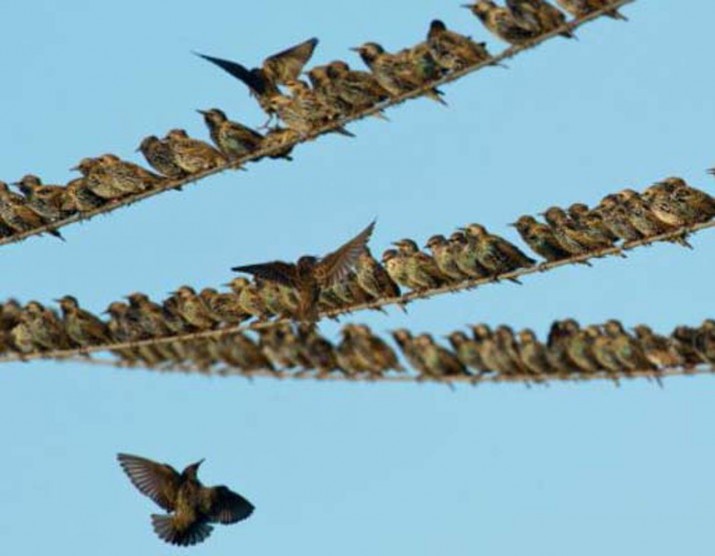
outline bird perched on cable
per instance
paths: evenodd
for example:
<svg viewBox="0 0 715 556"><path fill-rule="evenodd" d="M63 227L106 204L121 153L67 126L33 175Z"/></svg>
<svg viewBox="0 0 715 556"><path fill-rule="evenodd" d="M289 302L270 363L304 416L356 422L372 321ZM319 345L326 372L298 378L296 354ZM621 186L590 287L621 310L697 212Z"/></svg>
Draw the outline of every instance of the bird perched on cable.
<svg viewBox="0 0 715 556"><path fill-rule="evenodd" d="M557 3L566 11L576 18L579 18L585 16L606 6L611 3L611 0L556 0ZM616 8L605 12L606 15L612 18L627 21L627 17L621 14Z"/></svg>
<svg viewBox="0 0 715 556"><path fill-rule="evenodd" d="M461 229L465 234L469 243L467 248L473 250L479 263L496 279L501 274L532 266L537 262L525 254L519 248L497 235L489 233L484 226L473 223ZM517 282L519 280L511 279Z"/></svg>
<svg viewBox="0 0 715 556"><path fill-rule="evenodd" d="M358 112L370 108L376 104L385 100L391 95L383 88L372 73L350 69L347 63L337 60L327 64L327 76L331 79L333 92L350 108L350 112ZM380 111L375 116L385 118Z"/></svg>
<svg viewBox="0 0 715 556"><path fill-rule="evenodd" d="M81 348L107 343L111 341L110 333L106 324L94 314L81 308L76 298L67 294L66 296L56 300L59 304L62 312L64 329L71 341Z"/></svg>
<svg viewBox="0 0 715 556"><path fill-rule="evenodd" d="M320 258L313 256L301 256L296 263L277 261L260 264L232 267L233 271L248 273L265 280L276 282L295 289L299 298L298 319L311 322L318 320L317 305L321 291L329 288L336 283L346 279L355 265L359 256L365 248L372 234L375 224L374 220L360 233L334 251Z"/></svg>
<svg viewBox="0 0 715 556"><path fill-rule="evenodd" d="M107 200L100 197L93 192L89 187L86 179L82 177L73 179L65 185L63 193L62 206L62 210L71 213L78 212L82 213L95 210L106 204Z"/></svg>
<svg viewBox="0 0 715 556"><path fill-rule="evenodd" d="M212 140L222 153L231 160L245 156L260 147L263 140L263 135L249 127L237 122L229 120L225 113L221 109L213 108L209 110L196 110L204 116L204 121L208 128Z"/></svg>
<svg viewBox="0 0 715 556"><path fill-rule="evenodd" d="M358 53L365 64L371 71L379 83L393 98L421 87L426 83L419 67L414 64L414 57L410 57L408 52L394 54L386 52L382 46L374 42L370 42L350 49ZM440 98L441 92L436 89L429 89L424 94L429 98L446 105L445 101Z"/></svg>
<svg viewBox="0 0 715 556"><path fill-rule="evenodd" d="M532 216L527 215L523 215L515 222L509 225L514 226L526 244L535 252L544 258L548 261L555 261L565 259L571 257L571 252L562 247L550 226L539 222Z"/></svg>
<svg viewBox="0 0 715 556"><path fill-rule="evenodd" d="M87 187L96 195L107 200L113 200L123 196L136 194L159 185L163 178L135 164L122 160L114 154L105 154L95 158L85 158L71 170L77 170L84 176Z"/></svg>
<svg viewBox="0 0 715 556"><path fill-rule="evenodd" d="M392 243L398 248L398 252L405 262L406 275L405 284L413 290L424 291L439 287L445 283L445 277L441 272L436 262L433 257L421 251L414 240L406 238Z"/></svg>
<svg viewBox="0 0 715 556"><path fill-rule="evenodd" d="M8 185L4 182L0 181L0 218L7 228L16 233L30 232L47 224L48 220L33 210L28 205L26 198L19 194L10 191ZM46 232L62 240L62 236L58 230L50 229Z"/></svg>
<svg viewBox="0 0 715 556"><path fill-rule="evenodd" d="M435 19L431 22L427 37L427 44L430 54L440 67L448 71L457 71L487 60L491 57L484 42L476 43L468 37L447 29L446 25L440 20Z"/></svg>
<svg viewBox="0 0 715 556"><path fill-rule="evenodd" d="M175 163L188 174L192 174L205 171L222 166L227 162L226 157L220 152L205 142L200 140L189 137L185 130L181 129L171 129L164 138L173 154Z"/></svg>
<svg viewBox="0 0 715 556"><path fill-rule="evenodd" d="M133 455L121 453L116 457L135 488L171 514L167 515L152 514L152 524L157 535L167 543L180 546L190 546L204 541L213 531L212 523L233 524L248 518L254 512L254 507L247 499L224 486L205 487L198 479L197 472L204 459L188 466L180 473L171 466Z"/></svg>
<svg viewBox="0 0 715 556"><path fill-rule="evenodd" d="M566 23L566 17L560 10L544 0L506 0L506 5L512 12L517 22L522 26L530 30L537 36L553 31ZM569 38L575 38L575 35L570 31L564 31L559 35Z"/></svg>
<svg viewBox="0 0 715 556"><path fill-rule="evenodd" d="M63 205L65 190L64 186L54 185L44 185L38 176L28 174L15 184L25 197L27 206L43 218L50 222L54 222L72 214L73 211L64 209Z"/></svg>
<svg viewBox="0 0 715 556"><path fill-rule="evenodd" d="M272 55L265 59L260 67L249 69L239 63L198 53L195 54L211 62L238 79L242 81L256 98L262 109L271 117L274 113L274 108L270 102L271 97L282 94L277 85L285 85L287 81L297 79L304 67L311 57L318 42L318 38L312 38Z"/></svg>
<svg viewBox="0 0 715 556"><path fill-rule="evenodd" d="M156 171L170 179L181 179L189 174L177 163L174 151L167 139L160 139L154 135L150 135L143 139L136 151L141 152L148 164Z"/></svg>
<svg viewBox="0 0 715 556"><path fill-rule="evenodd" d="M483 24L492 34L511 44L516 45L523 44L533 39L536 35L533 30L526 27L520 24L510 9L496 5L492 0L478 0L471 4L463 4L462 7L468 8Z"/></svg>

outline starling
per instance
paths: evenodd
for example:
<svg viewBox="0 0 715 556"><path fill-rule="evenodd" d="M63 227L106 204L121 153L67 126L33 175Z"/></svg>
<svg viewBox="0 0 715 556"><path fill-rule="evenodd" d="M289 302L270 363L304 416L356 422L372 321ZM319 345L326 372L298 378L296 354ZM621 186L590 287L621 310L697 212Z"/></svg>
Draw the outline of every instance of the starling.
<svg viewBox="0 0 715 556"><path fill-rule="evenodd" d="M601 217L602 221L612 235L626 242L635 241L642 239L643 235L633 224L628 210L618 195L612 194L603 198L599 204L593 211Z"/></svg>
<svg viewBox="0 0 715 556"><path fill-rule="evenodd" d="M39 351L61 350L70 348L69 339L62 323L55 312L46 308L40 303L36 301L29 301L23 309L20 315L20 323L25 325L34 345L35 349Z"/></svg>
<svg viewBox="0 0 715 556"><path fill-rule="evenodd" d="M0 181L0 220L16 234L30 232L47 224L48 223L46 219L30 208L25 197L9 190L8 185L4 182ZM59 231L49 228L48 233L60 239L63 239Z"/></svg>
<svg viewBox="0 0 715 556"><path fill-rule="evenodd" d="M69 216L75 211L63 209L65 193L65 187L56 185L44 185L38 177L30 174L28 174L15 184L25 197L27 206L42 218L49 222L54 222Z"/></svg>
<svg viewBox="0 0 715 556"><path fill-rule="evenodd" d="M339 369L334 346L329 341L318 333L316 328L311 326L306 327L298 326L298 336L299 340L305 347L305 353L310 362L310 366L316 370L319 376L323 376Z"/></svg>
<svg viewBox="0 0 715 556"><path fill-rule="evenodd" d="M457 376L470 376L465 366L453 352L436 343L430 334L424 333L417 336L414 340L414 348L423 362L426 372L424 374L439 380L446 378Z"/></svg>
<svg viewBox="0 0 715 556"><path fill-rule="evenodd" d="M316 93L306 82L299 80L289 80L286 85L291 93L290 97L278 95L270 99L276 113L286 126L295 131L303 138L317 129L328 124L341 116L336 108L325 103L323 98ZM338 125L333 131L351 137L355 136L343 127Z"/></svg>
<svg viewBox="0 0 715 556"><path fill-rule="evenodd" d="M401 294L399 287L393 280L385 268L377 261L372 256L367 246L360 254L357 259L355 266L357 284L374 299L386 299L399 297Z"/></svg>
<svg viewBox="0 0 715 556"><path fill-rule="evenodd" d="M248 500L224 486L206 487L198 480L197 473L202 460L188 466L180 473L168 464L161 464L142 457L120 453L117 458L122 468L132 483L141 493L150 498L163 509L171 513L167 515L152 514L152 524L157 535L167 543L180 546L190 546L204 541L211 533L213 529L211 523L232 524L244 520L253 513L254 507Z"/></svg>
<svg viewBox="0 0 715 556"><path fill-rule="evenodd" d="M395 249L387 249L382 253L381 260L383 265L390 278L398 285L410 288L409 279L407 269L407 257L400 253Z"/></svg>
<svg viewBox="0 0 715 556"><path fill-rule="evenodd" d="M653 369L654 366L645 355L638 341L626 333L621 323L615 320L610 320L605 323L603 327L605 334L613 340L613 349L616 356L626 370L644 370Z"/></svg>
<svg viewBox="0 0 715 556"><path fill-rule="evenodd" d="M581 328L575 320L571 319L562 322L568 338L566 345L566 354L568 358L577 369L584 373L591 374L599 372L602 368L595 356L592 348L593 344L591 336L586 330Z"/></svg>
<svg viewBox="0 0 715 556"><path fill-rule="evenodd" d="M571 319L564 321L555 321L552 325L549 332L546 345L547 349L546 355L552 368L556 371L563 377L573 371L573 363L568 356L567 351L568 344L576 330L578 330L578 324Z"/></svg>
<svg viewBox="0 0 715 556"><path fill-rule="evenodd" d="M695 348L703 359L705 361L711 365L715 365L715 320L711 319L706 319L697 330L694 339L694 346Z"/></svg>
<svg viewBox="0 0 715 556"><path fill-rule="evenodd" d="M469 241L463 231L454 231L448 239L449 250L453 255L455 261L460 272L473 279L477 279L489 277L490 273L486 268L482 266L478 259L476 250L472 249Z"/></svg>
<svg viewBox="0 0 715 556"><path fill-rule="evenodd" d="M624 207L630 223L636 230L646 238L666 233L675 228L659 219L651 209L650 206L638 193L631 189L624 189L616 194L621 201ZM692 247L684 236L678 236L668 240L690 248Z"/></svg>
<svg viewBox="0 0 715 556"><path fill-rule="evenodd" d="M136 292L125 297L129 302L129 307L126 314L126 319L134 325L133 335L135 339L145 339L166 337L173 334L173 330L167 322L166 312L162 306L151 301L147 295ZM164 360L181 360L187 357L186 345L179 342L162 342L151 346L151 350L159 355Z"/></svg>
<svg viewBox="0 0 715 556"><path fill-rule="evenodd" d="M439 234L430 237L424 247L430 249L433 258L440 272L449 282L458 283L471 277L461 270L458 264L459 251L457 250L462 248L456 244L449 242L444 236Z"/></svg>
<svg viewBox="0 0 715 556"><path fill-rule="evenodd" d="M217 322L227 325L237 325L251 317L241 307L238 296L232 293L220 293L213 288L204 288L199 295L209 312L211 318Z"/></svg>
<svg viewBox="0 0 715 556"><path fill-rule="evenodd" d="M502 337L498 339L495 333L485 324L470 325L473 339L479 349L479 352L485 367L491 371L504 375L514 375L522 372L521 365L508 353L504 350L505 332L500 333Z"/></svg>
<svg viewBox="0 0 715 556"><path fill-rule="evenodd" d="M184 171L188 174L193 174L210 170L225 165L227 161L225 156L205 142L189 137L183 129L173 129L168 132L165 138L166 143L172 151L175 163Z"/></svg>
<svg viewBox="0 0 715 556"><path fill-rule="evenodd" d="M579 18L585 16L610 4L612 0L556 0L557 3L566 11L576 18ZM606 15L612 18L627 21L626 17L619 13L617 9L613 9L605 12Z"/></svg>
<svg viewBox="0 0 715 556"><path fill-rule="evenodd" d="M518 344L513 330L508 325L500 325L494 330L493 337L497 347L501 352L505 356L509 359L512 369L519 374L524 374L527 370L522 363Z"/></svg>
<svg viewBox="0 0 715 556"><path fill-rule="evenodd" d="M107 201L94 193L89 188L87 182L84 178L76 178L68 183L64 188L64 195L61 210L71 213L78 212L83 213L93 211L103 206Z"/></svg>
<svg viewBox="0 0 715 556"><path fill-rule="evenodd" d="M415 66L414 59L410 60L409 56L387 53L380 44L369 42L351 49L359 54L364 63L372 72L380 86L388 92L391 97L398 97L422 86L426 83L419 74L419 68ZM424 95L442 104L446 104L440 97L441 92L436 89L428 89Z"/></svg>
<svg viewBox="0 0 715 556"><path fill-rule="evenodd" d="M257 330L259 339L259 346L262 350L274 364L281 368L291 368L300 367L304 369L308 368L310 364L302 349L299 349L297 345L297 339L290 324L285 324Z"/></svg>
<svg viewBox="0 0 715 556"><path fill-rule="evenodd" d="M515 222L510 225L516 228L521 237L530 248L549 262L571 258L572 253L564 248L551 227L539 222L534 217L527 215L523 215Z"/></svg>
<svg viewBox="0 0 715 556"><path fill-rule="evenodd" d="M391 334L407 361L413 369L419 372L421 376L430 376L430 369L423 357L423 352L416 346L416 339L412 336L411 331L404 329L393 330Z"/></svg>
<svg viewBox="0 0 715 556"><path fill-rule="evenodd" d="M64 328L67 335L72 342L81 348L109 343L111 339L107 325L100 319L92 313L81 308L76 298L69 295L67 295L57 300L62 311Z"/></svg>
<svg viewBox="0 0 715 556"><path fill-rule="evenodd" d="M430 256L422 252L414 241L407 238L392 243L398 247L399 254L404 257L406 274L406 285L412 289L418 291L425 291L439 287L444 284L445 280L434 259Z"/></svg>
<svg viewBox="0 0 715 556"><path fill-rule="evenodd" d="M367 244L373 231L375 223L374 221L360 233L337 249L321 258L310 256L303 256L295 263L288 263L280 261L275 261L267 263L234 267L232 270L252 274L265 280L274 281L295 289L299 297L299 307L298 316L300 320L314 321L318 319L317 304L321 291L328 288L338 282L345 280L356 263L359 256Z"/></svg>
<svg viewBox="0 0 715 556"><path fill-rule="evenodd" d="M203 115L205 123L209 129L211 138L214 143L225 156L232 160L246 156L262 147L264 136L251 128L240 123L229 120L224 112L216 108L208 110L197 110Z"/></svg>
<svg viewBox="0 0 715 556"><path fill-rule="evenodd" d="M499 236L489 233L484 226L473 223L462 229L469 243L467 248L473 250L478 261L489 273L492 277L497 278L501 274L532 266L537 262L525 254L517 247Z"/></svg>
<svg viewBox="0 0 715 556"><path fill-rule="evenodd" d="M569 217L563 209L554 206L549 208L543 215L546 221L549 225L554 236L562 248L573 256L589 254L595 249L588 239L577 226Z"/></svg>
<svg viewBox="0 0 715 556"><path fill-rule="evenodd" d="M298 310L298 298L294 294L294 290L276 282L256 278L255 283L258 294L267 312L273 315L277 315L288 318L293 318Z"/></svg>
<svg viewBox="0 0 715 556"><path fill-rule="evenodd" d="M238 298L239 305L246 314L256 317L258 320L263 321L270 317L270 313L264 303L256 285L250 282L244 277L237 277L226 284Z"/></svg>
<svg viewBox="0 0 715 556"><path fill-rule="evenodd" d="M669 178L659 183L670 193L670 198L685 215L690 224L706 222L715 217L715 198L698 189L689 186L685 181L680 178Z"/></svg>
<svg viewBox="0 0 715 556"><path fill-rule="evenodd" d="M584 332L591 342L591 352L601 368L612 374L616 374L622 373L624 369L623 365L616 355L615 351L616 347L613 338L603 333L598 325L591 325L584 328Z"/></svg>
<svg viewBox="0 0 715 556"><path fill-rule="evenodd" d="M188 174L176 161L173 149L166 139L160 139L153 135L143 139L137 150L142 153L148 164L155 170L169 179L180 179L186 177Z"/></svg>
<svg viewBox="0 0 715 556"><path fill-rule="evenodd" d="M482 358L479 345L474 339L470 338L462 331L454 331L447 337L457 357L463 365L476 371L480 374L484 374L494 370L487 366Z"/></svg>
<svg viewBox="0 0 715 556"><path fill-rule="evenodd" d="M243 371L274 371L273 365L257 344L249 338L244 333L237 333L222 337L218 342L218 351L220 358L235 367L239 368Z"/></svg>
<svg viewBox="0 0 715 556"><path fill-rule="evenodd" d="M210 312L202 298L198 296L194 289L188 286L182 286L171 294L176 300L177 306L177 311L185 321L198 330L207 330L215 328L217 321L212 317Z"/></svg>
<svg viewBox="0 0 715 556"><path fill-rule="evenodd" d="M698 351L695 346L695 342L698 332L696 328L685 326L679 326L675 328L670 337L672 344L681 358L686 368L691 368L705 362Z"/></svg>
<svg viewBox="0 0 715 556"><path fill-rule="evenodd" d="M355 348L359 353L363 360L367 362L372 373L382 373L392 370L403 372L405 371L404 367L400 364L394 350L378 336L374 335L368 326L363 324L354 324L352 325L346 325L343 330L349 329L355 342Z"/></svg>
<svg viewBox="0 0 715 556"><path fill-rule="evenodd" d="M366 110L387 99L390 95L387 90L382 87L374 75L368 72L353 70L344 61L334 61L327 65L327 75L331 79L333 91L350 109L352 113ZM381 117L381 111L376 114Z"/></svg>
<svg viewBox="0 0 715 556"><path fill-rule="evenodd" d="M348 103L342 98L337 89L333 80L328 73L328 69L327 65L322 65L311 68L306 74L311 84L313 93L318 99L321 104L325 106L328 112L338 118L348 116L353 110L353 106Z"/></svg>
<svg viewBox="0 0 715 556"><path fill-rule="evenodd" d="M430 53L439 66L447 71L459 71L467 67L481 63L491 58L484 42L477 43L467 37L447 29L446 25L440 20L435 19L431 22L427 38L427 43Z"/></svg>
<svg viewBox="0 0 715 556"><path fill-rule="evenodd" d="M300 140L300 136L295 130L287 128L273 128L265 135L260 148L271 150L276 149L274 153L267 155L272 159L276 159L283 158L289 161L293 160L290 155L296 142Z"/></svg>
<svg viewBox="0 0 715 556"><path fill-rule="evenodd" d="M423 41L409 48L404 49L394 54L409 70L409 74L421 87L442 78L446 72L437 62L432 55L427 41ZM434 96L436 100L442 104L447 105L440 97L443 93L433 87L428 94Z"/></svg>
<svg viewBox="0 0 715 556"><path fill-rule="evenodd" d="M159 185L163 181L161 177L135 164L123 160L112 154L105 154L99 157L83 159L73 170L79 170L84 177L87 187L98 196L108 200L113 200L126 195L136 194Z"/></svg>
<svg viewBox="0 0 715 556"><path fill-rule="evenodd" d="M588 229L604 242L611 244L615 242L620 238L614 235L604 221L599 212L590 210L586 204L580 203L574 203L568 208L567 213L572 222L580 229Z"/></svg>
<svg viewBox="0 0 715 556"><path fill-rule="evenodd" d="M365 343L354 330L354 325L346 325L341 331L341 341L337 346L335 352L336 359L339 370L346 376L351 377L365 373L369 373L373 375L379 375L379 371L373 367L373 361L371 357L366 355L364 347L360 345Z"/></svg>
<svg viewBox="0 0 715 556"><path fill-rule="evenodd" d="M84 178L82 184L92 193L105 201L113 201L125 195L124 191L116 186L112 178L107 169L110 159L104 159L104 162L98 158L84 158L72 169L80 172Z"/></svg>
<svg viewBox="0 0 715 556"><path fill-rule="evenodd" d="M146 339L147 334L140 324L132 317L129 306L125 303L116 301L110 304L105 312L110 315L107 325L111 338L118 343L134 342ZM132 361L137 357L150 367L154 367L164 362L166 358L150 346L145 345L135 349L128 349L124 348L114 351L114 353L124 359Z"/></svg>
<svg viewBox="0 0 715 556"><path fill-rule="evenodd" d="M646 358L654 365L661 368L669 368L682 366L684 363L684 359L678 352L672 340L663 336L657 334L649 327L645 325L637 325L633 330L642 351Z"/></svg>
<svg viewBox="0 0 715 556"><path fill-rule="evenodd" d="M510 9L516 20L521 26L532 31L536 36L552 32L558 28L563 26L566 22L566 17L560 10L544 0L506 0L506 5ZM569 38L574 38L573 32L565 31L559 35Z"/></svg>
<svg viewBox="0 0 715 556"><path fill-rule="evenodd" d="M522 26L517 20L512 11L507 8L498 6L492 0L478 0L472 4L464 4L462 7L468 8L483 24L489 31L499 38L514 45L518 45L526 43L533 39L536 35L532 29Z"/></svg>
<svg viewBox="0 0 715 556"><path fill-rule="evenodd" d="M544 378L554 373L554 370L549 360L546 347L539 342L534 332L529 329L524 329L519 332L518 337L519 342L518 346L519 358L523 367L530 373L539 378Z"/></svg>
<svg viewBox="0 0 715 556"><path fill-rule="evenodd" d="M269 115L273 115L273 108L270 102L271 98L281 94L278 85L285 85L287 81L297 79L305 65L311 57L318 42L318 38L312 38L270 56L264 60L260 68L249 69L238 63L197 53L197 55L213 63L243 82L250 90L257 100L262 109Z"/></svg>

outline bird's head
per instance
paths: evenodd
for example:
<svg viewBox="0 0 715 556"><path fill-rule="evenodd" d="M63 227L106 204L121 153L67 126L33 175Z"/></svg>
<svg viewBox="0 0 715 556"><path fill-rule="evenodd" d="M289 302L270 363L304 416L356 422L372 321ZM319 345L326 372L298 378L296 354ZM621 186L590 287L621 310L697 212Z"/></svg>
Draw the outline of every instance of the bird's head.
<svg viewBox="0 0 715 556"><path fill-rule="evenodd" d="M184 469L182 473L182 477L186 479L197 479L197 475L199 467L203 463L204 459L201 460L189 465Z"/></svg>

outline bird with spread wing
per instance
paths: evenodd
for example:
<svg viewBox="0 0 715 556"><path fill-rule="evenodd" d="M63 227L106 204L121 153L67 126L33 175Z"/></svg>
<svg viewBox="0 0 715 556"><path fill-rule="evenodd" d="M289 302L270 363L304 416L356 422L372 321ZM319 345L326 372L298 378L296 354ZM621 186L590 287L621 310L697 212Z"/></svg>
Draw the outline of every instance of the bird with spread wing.
<svg viewBox="0 0 715 556"><path fill-rule="evenodd" d="M224 486L204 487L197 477L197 471L203 460L187 466L180 474L170 465L160 463L138 456L121 453L116 458L134 486L141 492L170 513L166 515L151 514L154 532L165 542L180 546L190 546L204 541L211 533L213 529L211 523L232 524L245 519L252 514L254 507L248 500Z"/></svg>
<svg viewBox="0 0 715 556"><path fill-rule="evenodd" d="M262 279L279 283L292 288L298 293L299 305L296 318L302 321L314 322L318 320L317 306L321 291L343 281L349 276L360 256L364 252L375 225L375 220L353 238L334 251L320 258L313 256L301 256L296 263L290 263L279 261L233 267L233 271L248 273Z"/></svg>

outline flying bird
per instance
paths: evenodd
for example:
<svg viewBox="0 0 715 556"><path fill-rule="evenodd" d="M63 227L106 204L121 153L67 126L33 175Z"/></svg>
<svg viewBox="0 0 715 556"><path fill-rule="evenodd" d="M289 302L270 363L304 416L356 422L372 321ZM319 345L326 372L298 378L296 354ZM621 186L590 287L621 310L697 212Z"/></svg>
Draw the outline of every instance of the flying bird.
<svg viewBox="0 0 715 556"><path fill-rule="evenodd" d="M318 302L321 292L348 278L360 255L364 250L371 236L375 225L374 220L360 233L334 251L321 258L306 255L299 258L296 263L289 263L281 261L274 261L266 263L233 267L233 271L248 273L261 279L279 283L295 289L299 297L298 318L305 321L316 321L318 317L317 312Z"/></svg>
<svg viewBox="0 0 715 556"><path fill-rule="evenodd" d="M166 515L151 514L153 526L158 536L167 543L180 546L190 546L204 541L213 531L212 523L233 524L245 519L253 513L254 507L248 500L224 486L204 487L196 476L203 459L186 467L180 474L171 465L159 463L138 456L121 453L116 458L134 486L141 492L170 513Z"/></svg>
<svg viewBox="0 0 715 556"><path fill-rule="evenodd" d="M309 61L318 42L318 38L312 38L267 57L263 62L261 67L249 69L239 63L194 52L200 57L213 63L243 82L250 90L263 110L270 115L274 113L269 101L273 97L281 94L278 85L285 85L287 81L294 80L298 78L305 64Z"/></svg>

